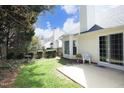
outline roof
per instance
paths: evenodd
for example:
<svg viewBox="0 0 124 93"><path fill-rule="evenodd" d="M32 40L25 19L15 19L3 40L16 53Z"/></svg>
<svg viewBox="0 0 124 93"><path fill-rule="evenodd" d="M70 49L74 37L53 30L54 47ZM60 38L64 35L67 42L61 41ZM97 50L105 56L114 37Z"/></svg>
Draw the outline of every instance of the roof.
<svg viewBox="0 0 124 93"><path fill-rule="evenodd" d="M101 29L105 29L100 26L96 24L93 26L89 29L90 30L80 32L81 35L82 34L90 32L97 31ZM79 33L75 33L77 34L72 34L74 35L78 35ZM66 36L66 35L62 35L62 37L65 36ZM69 35L67 35L67 36L68 36Z"/></svg>
<svg viewBox="0 0 124 93"><path fill-rule="evenodd" d="M79 34L81 34L89 32L98 31L96 30L105 29L100 26L96 24L95 25L88 30L89 31L84 31Z"/></svg>
<svg viewBox="0 0 124 93"><path fill-rule="evenodd" d="M102 29L104 29L98 25L95 24L93 27L88 30L89 31L94 31Z"/></svg>

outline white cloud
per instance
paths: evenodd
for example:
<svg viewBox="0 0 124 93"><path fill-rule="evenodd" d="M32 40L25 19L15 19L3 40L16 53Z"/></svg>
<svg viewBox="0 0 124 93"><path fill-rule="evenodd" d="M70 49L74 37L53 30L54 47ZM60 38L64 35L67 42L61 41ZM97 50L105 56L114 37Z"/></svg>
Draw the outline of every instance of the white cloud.
<svg viewBox="0 0 124 93"><path fill-rule="evenodd" d="M36 28L35 29L35 36L39 37L39 39L40 39L42 44L47 48L48 47L50 47L50 43L54 40L52 39L57 40L59 40L57 39L65 33L61 30L63 29L58 28L52 30L47 28L48 29ZM59 44L60 46L62 45L60 44ZM54 32L52 31L54 30ZM54 39L53 37L54 35Z"/></svg>
<svg viewBox="0 0 124 93"><path fill-rule="evenodd" d="M50 39L50 40L53 39L53 35L54 35L54 38L56 41L59 37L65 33L62 31L62 29L58 28L52 30L52 29L42 29L42 28L35 28L35 36L39 37L39 38L43 38L47 40L47 39ZM53 30L54 30L54 33L53 33ZM54 34L55 34L55 35Z"/></svg>
<svg viewBox="0 0 124 93"><path fill-rule="evenodd" d="M41 37L44 38L50 38L52 35L53 34L51 28L51 24L48 20L46 23L47 27L46 25L47 28L46 29L38 28L35 24L35 36Z"/></svg>
<svg viewBox="0 0 124 93"><path fill-rule="evenodd" d="M79 9L79 7L78 6L70 5L64 5L60 7L62 8L60 9L65 10L66 13L69 14L75 14Z"/></svg>
<svg viewBox="0 0 124 93"><path fill-rule="evenodd" d="M47 24L47 28L50 29L51 29L51 24L48 20L46 23Z"/></svg>
<svg viewBox="0 0 124 93"><path fill-rule="evenodd" d="M35 29L35 36L46 38L48 38L52 36L52 31L51 31L48 29L36 28Z"/></svg>
<svg viewBox="0 0 124 93"><path fill-rule="evenodd" d="M112 8L116 8L120 6L121 5L109 5L108 7Z"/></svg>
<svg viewBox="0 0 124 93"><path fill-rule="evenodd" d="M67 34L74 34L79 32L80 30L80 23L79 22L75 22L75 19L73 18L68 18L65 22L63 26L63 31Z"/></svg>

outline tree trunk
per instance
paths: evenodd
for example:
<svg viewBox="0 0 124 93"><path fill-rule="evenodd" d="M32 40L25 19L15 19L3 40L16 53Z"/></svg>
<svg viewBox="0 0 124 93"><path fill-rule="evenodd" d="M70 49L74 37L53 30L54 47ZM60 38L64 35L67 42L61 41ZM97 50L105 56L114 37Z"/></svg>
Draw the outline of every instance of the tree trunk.
<svg viewBox="0 0 124 93"><path fill-rule="evenodd" d="M0 55L2 61L2 43L0 46Z"/></svg>
<svg viewBox="0 0 124 93"><path fill-rule="evenodd" d="M6 59L8 59L8 44L9 40L10 28L8 28L8 30L6 38Z"/></svg>
<svg viewBox="0 0 124 93"><path fill-rule="evenodd" d="M8 55L8 34L7 32L6 43L6 60L8 57L7 58Z"/></svg>

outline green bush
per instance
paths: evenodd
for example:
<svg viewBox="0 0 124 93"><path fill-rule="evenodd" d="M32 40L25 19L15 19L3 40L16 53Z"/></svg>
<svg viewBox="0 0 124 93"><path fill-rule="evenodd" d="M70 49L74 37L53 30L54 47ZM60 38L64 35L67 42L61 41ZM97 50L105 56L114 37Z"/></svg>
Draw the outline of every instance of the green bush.
<svg viewBox="0 0 124 93"><path fill-rule="evenodd" d="M10 52L9 54L8 52L7 59L14 59L15 58L15 54L13 52Z"/></svg>
<svg viewBox="0 0 124 93"><path fill-rule="evenodd" d="M38 60L40 58L42 58L43 53L41 52L37 52L37 56Z"/></svg>
<svg viewBox="0 0 124 93"><path fill-rule="evenodd" d="M47 51L46 54L47 59L48 58L52 58L56 57L56 51Z"/></svg>
<svg viewBox="0 0 124 93"><path fill-rule="evenodd" d="M24 58L24 54L23 53L19 53L16 57L18 59L23 59Z"/></svg>
<svg viewBox="0 0 124 93"><path fill-rule="evenodd" d="M3 63L5 64L0 64L0 68L4 69L8 68L11 68L11 65L8 63Z"/></svg>
<svg viewBox="0 0 124 93"><path fill-rule="evenodd" d="M82 55L80 54L76 54L76 58L80 59L81 57L82 59Z"/></svg>

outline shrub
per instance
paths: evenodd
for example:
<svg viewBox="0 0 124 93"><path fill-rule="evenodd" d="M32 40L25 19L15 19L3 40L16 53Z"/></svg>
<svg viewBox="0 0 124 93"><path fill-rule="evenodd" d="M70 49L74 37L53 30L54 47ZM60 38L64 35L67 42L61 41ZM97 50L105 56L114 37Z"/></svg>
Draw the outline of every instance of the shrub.
<svg viewBox="0 0 124 93"><path fill-rule="evenodd" d="M56 51L47 51L46 54L47 59L48 58L52 58L56 57Z"/></svg>
<svg viewBox="0 0 124 93"><path fill-rule="evenodd" d="M0 68L5 69L11 68L11 65L8 63L3 63L5 64L0 64Z"/></svg>
<svg viewBox="0 0 124 93"><path fill-rule="evenodd" d="M18 59L23 59L24 58L24 54L23 53L19 53L16 57Z"/></svg>
<svg viewBox="0 0 124 93"><path fill-rule="evenodd" d="M15 54L12 52L10 53L8 53L7 58L8 59L14 59L15 58Z"/></svg>
<svg viewBox="0 0 124 93"><path fill-rule="evenodd" d="M80 59L81 57L82 59L82 55L80 54L76 54L76 58Z"/></svg>
<svg viewBox="0 0 124 93"><path fill-rule="evenodd" d="M41 52L37 52L37 57L38 59L42 58L43 53Z"/></svg>

